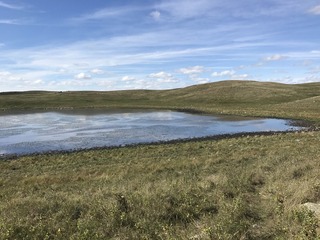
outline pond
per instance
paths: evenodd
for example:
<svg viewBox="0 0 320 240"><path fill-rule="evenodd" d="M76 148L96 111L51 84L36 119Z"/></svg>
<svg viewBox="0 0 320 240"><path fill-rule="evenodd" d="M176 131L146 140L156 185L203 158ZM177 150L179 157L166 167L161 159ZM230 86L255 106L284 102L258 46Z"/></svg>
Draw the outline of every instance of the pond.
<svg viewBox="0 0 320 240"><path fill-rule="evenodd" d="M300 127L291 126L289 120L276 119L246 118L205 115L200 115L181 112L167 111L130 111L122 112L74 111L68 112L48 112L16 114L0 115L0 155L4 156L13 154L19 155L53 151L68 151L78 149L84 149L111 146L121 146L130 144L145 143L193 138L199 138L208 136L246 132L283 131L296 130Z"/></svg>

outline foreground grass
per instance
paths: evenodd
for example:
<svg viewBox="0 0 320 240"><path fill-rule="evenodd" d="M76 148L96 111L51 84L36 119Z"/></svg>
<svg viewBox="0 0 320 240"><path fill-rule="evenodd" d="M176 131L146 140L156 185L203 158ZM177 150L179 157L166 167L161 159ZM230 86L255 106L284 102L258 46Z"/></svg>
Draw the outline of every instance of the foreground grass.
<svg viewBox="0 0 320 240"><path fill-rule="evenodd" d="M203 141L156 145L148 145L105 150L79 152L66 154L30 156L8 161L0 161L0 239L315 239L319 238L318 222L312 213L301 207L302 202L320 202L320 151L319 147L320 131L311 132L278 134L271 136L257 136L233 138L216 141Z"/></svg>

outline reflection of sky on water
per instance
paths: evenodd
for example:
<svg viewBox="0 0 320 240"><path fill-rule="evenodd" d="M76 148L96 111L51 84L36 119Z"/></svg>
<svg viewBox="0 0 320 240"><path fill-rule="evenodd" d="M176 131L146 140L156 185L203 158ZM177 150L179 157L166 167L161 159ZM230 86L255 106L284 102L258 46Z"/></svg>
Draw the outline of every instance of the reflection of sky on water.
<svg viewBox="0 0 320 240"><path fill-rule="evenodd" d="M69 114L52 112L27 114L9 115L0 116L0 155L9 154L17 154L39 152L57 150L69 150L83 148L87 148L120 145L145 142L150 142L207 136L220 134L244 132L267 131L282 131L295 128L288 125L287 120L273 119L242 119L222 118L215 116L189 114L180 112L162 111L156 112L102 113L96 114L78 113L73 115Z"/></svg>

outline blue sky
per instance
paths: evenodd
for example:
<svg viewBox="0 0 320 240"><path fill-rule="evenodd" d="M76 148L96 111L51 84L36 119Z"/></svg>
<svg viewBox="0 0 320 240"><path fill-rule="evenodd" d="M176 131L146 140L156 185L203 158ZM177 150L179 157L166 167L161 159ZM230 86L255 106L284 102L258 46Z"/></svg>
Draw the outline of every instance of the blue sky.
<svg viewBox="0 0 320 240"><path fill-rule="evenodd" d="M320 0L288 0L284 1L274 0L92 0L58 0L54 1L34 0L0 0L0 91L47 90L111 90L134 89L166 89L231 79L267 81L286 83L320 82Z"/></svg>

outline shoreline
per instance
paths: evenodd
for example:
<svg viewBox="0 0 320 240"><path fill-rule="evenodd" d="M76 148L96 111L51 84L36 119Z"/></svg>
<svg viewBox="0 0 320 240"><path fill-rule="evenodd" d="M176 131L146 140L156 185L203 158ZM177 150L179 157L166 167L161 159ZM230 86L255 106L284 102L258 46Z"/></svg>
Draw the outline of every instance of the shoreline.
<svg viewBox="0 0 320 240"><path fill-rule="evenodd" d="M226 134L221 134L202 137L188 138L169 140L165 141L145 142L138 143L117 145L96 147L65 150L57 150L40 152L21 154L4 154L0 155L0 161L4 161L15 160L24 157L29 157L45 155L73 154L73 153L93 151L106 150L118 149L127 148L133 148L141 146L154 146L170 144L175 144L192 142L213 141L217 141L225 139L239 138L261 136L274 136L283 134L298 133L307 132L320 131L320 129L311 125L307 126L301 126L305 129L296 130L276 131L249 132L232 133Z"/></svg>

